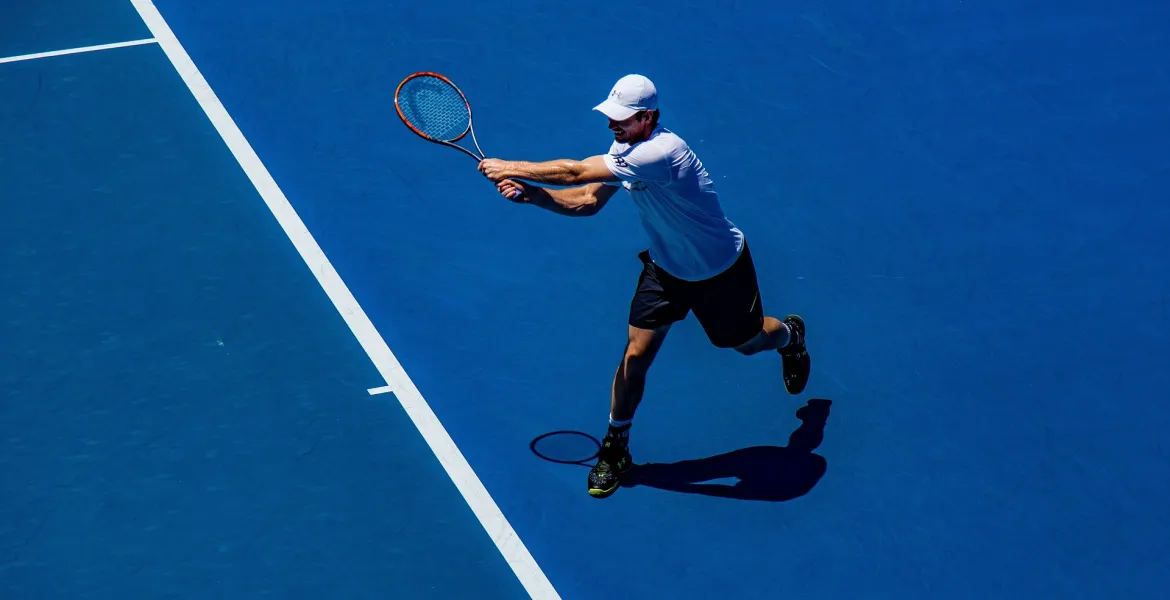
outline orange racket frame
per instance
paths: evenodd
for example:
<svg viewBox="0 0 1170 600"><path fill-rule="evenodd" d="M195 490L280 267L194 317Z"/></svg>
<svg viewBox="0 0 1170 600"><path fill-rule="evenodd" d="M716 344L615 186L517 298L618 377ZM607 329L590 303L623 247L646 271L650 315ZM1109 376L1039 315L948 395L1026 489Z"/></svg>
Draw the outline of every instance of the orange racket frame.
<svg viewBox="0 0 1170 600"><path fill-rule="evenodd" d="M435 72L421 71L409 75L400 82L395 91L394 100L397 113L404 125L417 135L428 141L452 147L466 153L478 162L483 160L486 156L478 144L473 127L471 106L464 93L450 78ZM466 106L468 113L468 124L462 133L453 139L445 140L428 135L411 124L405 115L399 103L399 95L404 86L410 81L420 77L431 77L441 80L457 92ZM478 155L455 143L465 137L470 131Z"/></svg>

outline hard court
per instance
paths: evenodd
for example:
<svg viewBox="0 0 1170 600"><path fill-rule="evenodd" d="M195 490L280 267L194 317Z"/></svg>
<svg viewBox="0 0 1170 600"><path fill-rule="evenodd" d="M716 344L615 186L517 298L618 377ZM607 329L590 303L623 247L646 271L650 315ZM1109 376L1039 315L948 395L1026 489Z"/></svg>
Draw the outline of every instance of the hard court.
<svg viewBox="0 0 1170 600"><path fill-rule="evenodd" d="M180 0L13 0L0 10L0 597L15 600L159 598L664 599L1164 599L1170 574L1170 68L1170 6L1166 2L886 0L570 3L433 0L427 3ZM596 217L574 220L503 200L464 155L414 137L394 114L393 89L407 74L428 69L452 77L470 97L478 140L489 155L507 159L581 158L608 150L611 135L592 108L624 73L647 74L661 92L663 123L689 142L713 175L726 210L751 241L767 314L804 316L814 372L803 395L786 394L775 354L746 357L711 347L693 317L675 326L652 369L630 439L641 476L604 501L586 495L587 460L603 432L645 236L623 191Z"/></svg>

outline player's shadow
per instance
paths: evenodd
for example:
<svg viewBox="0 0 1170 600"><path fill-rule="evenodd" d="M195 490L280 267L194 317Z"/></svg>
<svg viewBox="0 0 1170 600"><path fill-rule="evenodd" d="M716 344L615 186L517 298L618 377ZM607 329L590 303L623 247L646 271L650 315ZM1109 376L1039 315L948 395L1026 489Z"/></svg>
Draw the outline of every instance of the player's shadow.
<svg viewBox="0 0 1170 600"><path fill-rule="evenodd" d="M736 499L774 502L791 500L809 492L826 472L827 462L822 456L812 453L822 441L831 403L828 399L812 399L795 414L803 423L790 436L788 446L758 446L745 448L710 457L670 463L648 463L635 466L624 478L623 487L644 486L663 490ZM716 480L734 478L739 480L733 484L711 483Z"/></svg>

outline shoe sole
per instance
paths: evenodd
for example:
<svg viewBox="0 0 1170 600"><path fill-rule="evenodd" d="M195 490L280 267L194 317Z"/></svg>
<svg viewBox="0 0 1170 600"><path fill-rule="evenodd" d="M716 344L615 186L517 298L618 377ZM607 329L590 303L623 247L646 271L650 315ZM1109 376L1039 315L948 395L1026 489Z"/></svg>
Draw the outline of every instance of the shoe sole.
<svg viewBox="0 0 1170 600"><path fill-rule="evenodd" d="M611 487L606 489L589 489L588 491L591 497L598 498L605 498L613 494L620 486L620 481Z"/></svg>

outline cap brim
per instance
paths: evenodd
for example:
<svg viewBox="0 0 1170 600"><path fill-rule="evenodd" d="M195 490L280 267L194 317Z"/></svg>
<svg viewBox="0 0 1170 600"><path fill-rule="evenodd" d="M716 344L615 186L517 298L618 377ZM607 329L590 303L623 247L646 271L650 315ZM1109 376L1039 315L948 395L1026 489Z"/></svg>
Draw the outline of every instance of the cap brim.
<svg viewBox="0 0 1170 600"><path fill-rule="evenodd" d="M639 111L635 109L620 105L607 99L607 100L594 107L593 109L605 115L609 118L616 121L621 121L629 118Z"/></svg>

